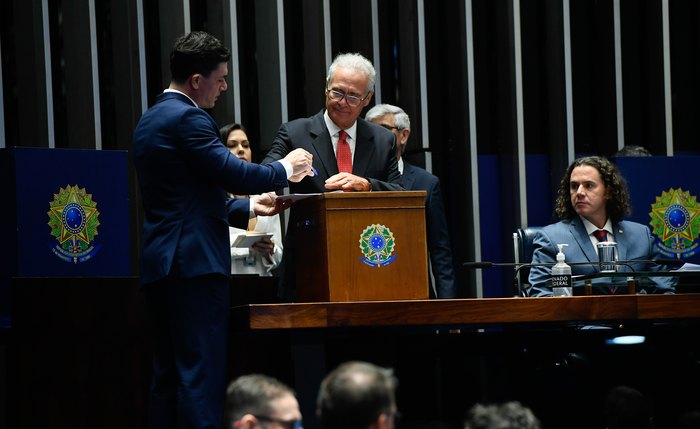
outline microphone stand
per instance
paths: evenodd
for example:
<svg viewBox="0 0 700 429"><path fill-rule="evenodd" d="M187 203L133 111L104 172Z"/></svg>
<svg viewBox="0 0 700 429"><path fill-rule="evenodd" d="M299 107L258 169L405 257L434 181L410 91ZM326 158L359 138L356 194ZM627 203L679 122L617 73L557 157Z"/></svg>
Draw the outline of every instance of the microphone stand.
<svg viewBox="0 0 700 429"><path fill-rule="evenodd" d="M479 262L466 262L462 263L463 267L471 269L480 269L497 267L514 268L514 291L517 296L526 296L522 287L522 283L517 280L521 269L525 268L542 267L552 267L557 263L503 263L484 261ZM566 262L571 266L597 266L600 272L603 265L627 266L632 273L636 272L632 265L636 263L670 265L682 265L683 261L671 259L654 260L640 259L634 259L632 260L623 260L612 262L604 262L600 261L592 262Z"/></svg>

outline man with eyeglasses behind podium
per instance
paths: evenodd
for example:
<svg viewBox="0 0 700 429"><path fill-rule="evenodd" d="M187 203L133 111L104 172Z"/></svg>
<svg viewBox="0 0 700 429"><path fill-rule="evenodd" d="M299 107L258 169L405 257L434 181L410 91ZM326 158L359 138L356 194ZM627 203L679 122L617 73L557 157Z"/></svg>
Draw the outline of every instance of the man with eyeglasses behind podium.
<svg viewBox="0 0 700 429"><path fill-rule="evenodd" d="M319 193L339 190L346 191L398 191L403 190L397 165L395 139L391 132L377 125L372 124L359 117L364 107L369 104L374 93L375 70L371 62L358 53L338 54L329 68L325 84L325 108L312 117L299 119L282 124L263 163L269 163L283 158L294 149L303 148L311 153L316 174L289 186L290 193ZM295 276L296 264L296 230L297 220L294 207L292 207L284 244L284 250L281 270L279 295L282 299L292 301L296 298Z"/></svg>

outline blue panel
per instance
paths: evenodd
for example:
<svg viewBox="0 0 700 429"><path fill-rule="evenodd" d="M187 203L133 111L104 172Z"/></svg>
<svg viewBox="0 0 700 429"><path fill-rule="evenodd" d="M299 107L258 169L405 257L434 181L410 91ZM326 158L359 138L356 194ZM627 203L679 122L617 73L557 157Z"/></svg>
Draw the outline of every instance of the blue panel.
<svg viewBox="0 0 700 429"><path fill-rule="evenodd" d="M0 218L0 235L4 238L0 253L3 267L0 271L0 317L6 326L11 312L10 291L12 277L115 277L131 275L131 250L130 241L127 152L33 148L0 148L0 178L6 186L3 195L7 207Z"/></svg>
<svg viewBox="0 0 700 429"><path fill-rule="evenodd" d="M18 256L16 276L23 277L48 276L52 277L95 276L128 276L130 272L130 250L127 151L103 151L29 148L8 149L14 152L15 182L17 197L17 252ZM60 235L55 237L49 224L52 217L60 222ZM52 209L50 205L56 197L65 201ZM65 251L64 246L71 244L72 248ZM96 225L91 231L90 224Z"/></svg>
<svg viewBox="0 0 700 429"><path fill-rule="evenodd" d="M500 262L504 261L504 253L500 244L504 230L502 224L501 209L501 195L500 191L501 179L497 155L478 155L479 185L479 207L482 261ZM498 268L483 270L484 297L493 297L512 296L511 282L507 280L510 276L509 271Z"/></svg>
<svg viewBox="0 0 700 429"><path fill-rule="evenodd" d="M649 213L656 212L656 218L662 221L658 214L664 212L666 205L656 198L661 198L664 192L681 189L685 195L693 199L692 203L696 208L691 207L690 212L684 214L680 213L681 217L690 221L695 220L695 225L700 224L699 216L696 211L700 208L697 204L697 198L700 194L700 179L696 170L700 164L700 156L684 156L668 157L654 156L652 157L625 157L615 158L614 161L627 181L632 201L633 211L629 219L646 225L651 225L652 217ZM700 264L700 245L697 240L699 231L693 230L685 233L695 238L698 246L694 249L695 255L682 258L683 254L692 253L691 249L676 248L676 253L670 252L666 257L678 256L687 261ZM671 231L666 228L666 232L670 235Z"/></svg>
<svg viewBox="0 0 700 429"><path fill-rule="evenodd" d="M550 182L550 167L548 155L526 155L526 176L527 208L528 226L543 226L552 223L552 219L554 208L553 197L551 192L552 186Z"/></svg>

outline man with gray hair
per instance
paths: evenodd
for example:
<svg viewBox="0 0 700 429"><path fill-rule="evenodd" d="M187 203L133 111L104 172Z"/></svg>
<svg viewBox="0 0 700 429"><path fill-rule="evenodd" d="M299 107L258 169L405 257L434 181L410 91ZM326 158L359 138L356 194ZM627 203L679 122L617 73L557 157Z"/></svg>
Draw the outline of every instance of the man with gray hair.
<svg viewBox="0 0 700 429"><path fill-rule="evenodd" d="M406 146L411 130L409 116L399 107L388 104L379 104L370 109L365 116L366 120L381 126L392 132L396 139L396 156L398 168L401 174L401 183L406 190L425 190L427 194L425 199L426 215L426 229L431 273L435 280L435 286L430 287L431 297L444 298L456 298L455 280L452 255L448 228L441 193L439 179L428 171L404 161L402 155Z"/></svg>
<svg viewBox="0 0 700 429"><path fill-rule="evenodd" d="M303 148L313 154L313 166L317 173L289 186L290 193L318 193L338 190L347 191L394 191L403 190L397 165L395 142L394 136L388 131L365 121L359 117L363 108L369 104L374 93L375 71L372 63L359 53L339 54L330 66L325 84L325 108L312 117L299 119L282 124L263 163L269 163L283 158L294 149ZM280 278L280 298L294 301L296 297L296 247L297 225L301 221L292 206L285 239Z"/></svg>
<svg viewBox="0 0 700 429"><path fill-rule="evenodd" d="M395 398L395 392L398 382L390 369L380 367L368 362L356 361L350 361L342 364L327 375L321 383L317 400L317 413L321 429L394 429L397 410Z"/></svg>

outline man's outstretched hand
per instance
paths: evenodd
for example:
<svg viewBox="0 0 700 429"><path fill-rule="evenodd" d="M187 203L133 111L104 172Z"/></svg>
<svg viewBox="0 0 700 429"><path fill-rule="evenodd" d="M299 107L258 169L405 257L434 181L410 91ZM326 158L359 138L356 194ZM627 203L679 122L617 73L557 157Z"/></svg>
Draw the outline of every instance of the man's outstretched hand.
<svg viewBox="0 0 700 429"><path fill-rule="evenodd" d="M254 213L259 216L272 216L290 207L293 201L279 199L275 193L269 192L256 197L254 201Z"/></svg>

